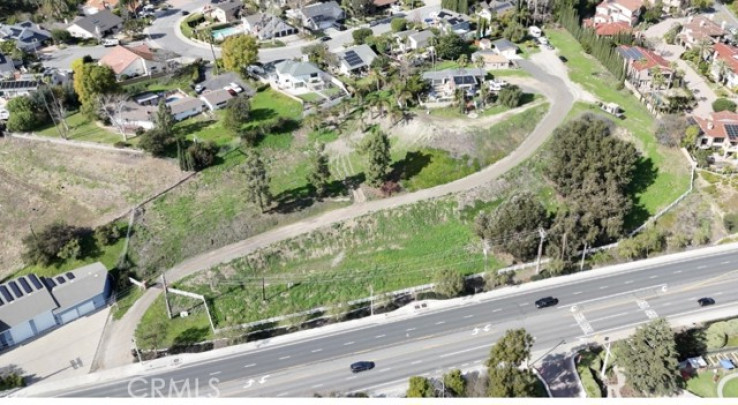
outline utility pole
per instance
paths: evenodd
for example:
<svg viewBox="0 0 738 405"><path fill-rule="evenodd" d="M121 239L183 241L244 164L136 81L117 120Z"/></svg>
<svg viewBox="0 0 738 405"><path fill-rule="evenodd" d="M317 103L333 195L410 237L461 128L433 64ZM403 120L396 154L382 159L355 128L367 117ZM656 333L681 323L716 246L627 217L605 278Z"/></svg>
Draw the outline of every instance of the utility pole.
<svg viewBox="0 0 738 405"><path fill-rule="evenodd" d="M137 345L135 337L134 336L131 340L134 346L134 348L137 354L139 361L142 365L143 367L144 360L142 357L141 353Z"/></svg>
<svg viewBox="0 0 738 405"><path fill-rule="evenodd" d="M605 373L608 361L611 353L610 351L610 347L611 341L610 343L609 337L605 337L606 347L606 356L604 360L602 369L600 375L602 381L604 381L605 377Z"/></svg>
<svg viewBox="0 0 738 405"><path fill-rule="evenodd" d="M266 302L265 285L265 278L266 277L262 276L262 301L265 302Z"/></svg>
<svg viewBox="0 0 738 405"><path fill-rule="evenodd" d="M171 307L168 298L168 288L166 282L165 275L166 274L162 273L161 278L164 291L165 302L167 313L169 319L172 319Z"/></svg>
<svg viewBox="0 0 738 405"><path fill-rule="evenodd" d="M587 242L585 242L583 251L582 252L582 256L580 264L580 271L582 271L584 266L584 262L587 250Z"/></svg>
<svg viewBox="0 0 738 405"><path fill-rule="evenodd" d="M374 314L373 299L374 301L373 292L373 285L370 285L370 315L373 316Z"/></svg>
<svg viewBox="0 0 738 405"><path fill-rule="evenodd" d="M536 274L539 274L542 254L543 243L547 235L545 230L543 228L539 228L538 230L540 238L536 268Z"/></svg>

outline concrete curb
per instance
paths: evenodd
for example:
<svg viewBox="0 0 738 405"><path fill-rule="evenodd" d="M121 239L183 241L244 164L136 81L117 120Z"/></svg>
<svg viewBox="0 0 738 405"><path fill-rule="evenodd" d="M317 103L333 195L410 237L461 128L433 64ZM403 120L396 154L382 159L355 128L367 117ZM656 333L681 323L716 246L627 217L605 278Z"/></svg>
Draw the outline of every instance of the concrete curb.
<svg viewBox="0 0 738 405"><path fill-rule="evenodd" d="M570 366L573 373L575 377L579 391L579 398L587 398L586 391L584 388L576 366L575 360L577 353L571 353L569 357Z"/></svg>

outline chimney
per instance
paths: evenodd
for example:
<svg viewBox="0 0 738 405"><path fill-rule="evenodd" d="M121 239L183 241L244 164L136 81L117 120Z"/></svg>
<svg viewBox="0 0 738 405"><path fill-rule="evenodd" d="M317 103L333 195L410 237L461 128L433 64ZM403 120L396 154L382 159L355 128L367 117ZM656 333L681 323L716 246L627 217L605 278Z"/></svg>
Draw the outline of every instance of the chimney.
<svg viewBox="0 0 738 405"><path fill-rule="evenodd" d="M721 29L724 30L725 30L726 25L726 21L724 19L721 24Z"/></svg>
<svg viewBox="0 0 738 405"><path fill-rule="evenodd" d="M700 27L704 27L705 25L705 21L703 20L701 20L699 25Z"/></svg>
<svg viewBox="0 0 738 405"><path fill-rule="evenodd" d="M714 129L714 123L711 116L707 120L707 128L710 130Z"/></svg>

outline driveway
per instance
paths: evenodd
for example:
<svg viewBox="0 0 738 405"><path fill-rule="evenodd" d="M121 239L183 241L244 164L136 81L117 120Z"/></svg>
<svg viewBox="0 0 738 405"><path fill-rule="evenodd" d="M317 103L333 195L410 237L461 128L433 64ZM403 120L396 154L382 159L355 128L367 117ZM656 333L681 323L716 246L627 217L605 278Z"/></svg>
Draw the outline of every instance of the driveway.
<svg viewBox="0 0 738 405"><path fill-rule="evenodd" d="M546 141L553 131L565 118L572 107L576 96L569 90L572 86L564 68L554 68L550 65L538 63L534 61L520 60L519 65L529 72L536 81L538 90L546 96L551 104L549 111L529 136L524 140L520 146L503 159L467 177L439 186L380 200L374 200L335 210L275 229L209 252L187 259L166 272L167 279L172 283L210 267L236 259L266 246L304 234L326 226L375 212L474 189L500 177L534 154L537 149ZM104 355L99 359L101 368L110 368L130 363L131 339L142 316L161 291L153 287L147 291L126 314L123 318L113 324L109 338L102 342ZM550 63L564 65L555 58Z"/></svg>

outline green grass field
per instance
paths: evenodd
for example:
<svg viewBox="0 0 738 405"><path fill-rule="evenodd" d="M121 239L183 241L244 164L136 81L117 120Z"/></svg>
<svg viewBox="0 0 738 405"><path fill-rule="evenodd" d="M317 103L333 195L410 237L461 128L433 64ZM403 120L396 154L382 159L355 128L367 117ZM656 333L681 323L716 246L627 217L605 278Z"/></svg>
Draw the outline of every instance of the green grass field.
<svg viewBox="0 0 738 405"><path fill-rule="evenodd" d="M566 57L570 78L602 100L619 104L625 111L626 118L615 123L625 128L633 135L636 146L644 155L651 159L658 172L654 182L643 192L636 196L637 200L649 213L653 214L671 202L688 189L689 183L689 164L678 150L664 147L658 144L654 135L655 119L637 99L626 89L619 90L615 78L596 60L585 53L577 41L566 30L547 30L548 38L562 56Z"/></svg>
<svg viewBox="0 0 738 405"><path fill-rule="evenodd" d="M549 103L543 103L511 117L506 120L491 126L487 131L478 131L475 135L475 141L477 154L475 157L479 160L481 168L487 166L497 161L507 155L519 145L533 130L547 112L549 107Z"/></svg>
<svg viewBox="0 0 738 405"><path fill-rule="evenodd" d="M686 389L691 392L703 398L713 398L717 396L717 384L713 380L713 372L703 372L689 379L686 383Z"/></svg>
<svg viewBox="0 0 738 405"><path fill-rule="evenodd" d="M738 379L734 379L730 380L724 385L723 390L723 397L728 398L738 398Z"/></svg>
<svg viewBox="0 0 738 405"><path fill-rule="evenodd" d="M112 144L123 141L123 137L117 133L109 131L97 125L97 123L90 120L81 113L73 113L67 117L66 121L70 129L68 136L69 140L92 142L107 144ZM52 125L49 125L36 132L39 135L51 137L60 138L60 135L56 127Z"/></svg>

